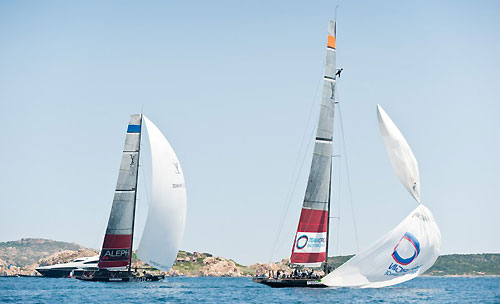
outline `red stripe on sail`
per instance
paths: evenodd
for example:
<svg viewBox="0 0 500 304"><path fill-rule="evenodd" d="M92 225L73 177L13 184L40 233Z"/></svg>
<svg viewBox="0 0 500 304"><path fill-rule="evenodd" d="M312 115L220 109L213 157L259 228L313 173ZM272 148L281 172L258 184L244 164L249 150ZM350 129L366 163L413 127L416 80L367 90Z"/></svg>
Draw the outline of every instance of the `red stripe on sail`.
<svg viewBox="0 0 500 304"><path fill-rule="evenodd" d="M132 235L120 235L106 234L100 256L98 267L101 268L124 267L129 265L131 250Z"/></svg>
<svg viewBox="0 0 500 304"><path fill-rule="evenodd" d="M322 210L316 210L312 209L302 208L301 215L299 221L297 232L320 233L326 233L328 228L328 211ZM291 263L320 263L326 260L326 252L314 252L310 253L304 252L295 252L296 246L296 239L294 242L292 250L292 254L290 259Z"/></svg>
<svg viewBox="0 0 500 304"><path fill-rule="evenodd" d="M130 248L131 246L132 239L132 235L120 235L106 234L104 240L102 248Z"/></svg>
<svg viewBox="0 0 500 304"><path fill-rule="evenodd" d="M106 268L123 267L127 267L128 265L128 260L124 261L100 261L98 264L98 268Z"/></svg>
<svg viewBox="0 0 500 304"><path fill-rule="evenodd" d="M296 253L292 254L291 261L291 263L297 264L302 263L316 263L325 261L326 257L326 252L321 252L323 253Z"/></svg>
<svg viewBox="0 0 500 304"><path fill-rule="evenodd" d="M319 210L309 209L303 208L301 214L297 231L304 232L326 232L328 224L328 212L323 210Z"/></svg>

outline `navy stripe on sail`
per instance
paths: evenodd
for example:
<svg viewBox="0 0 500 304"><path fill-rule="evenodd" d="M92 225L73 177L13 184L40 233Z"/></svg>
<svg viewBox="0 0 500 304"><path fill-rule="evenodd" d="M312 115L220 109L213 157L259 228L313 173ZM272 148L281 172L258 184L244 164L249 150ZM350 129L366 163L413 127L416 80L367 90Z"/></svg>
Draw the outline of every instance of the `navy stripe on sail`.
<svg viewBox="0 0 500 304"><path fill-rule="evenodd" d="M140 133L141 129L141 125L128 125L127 133Z"/></svg>

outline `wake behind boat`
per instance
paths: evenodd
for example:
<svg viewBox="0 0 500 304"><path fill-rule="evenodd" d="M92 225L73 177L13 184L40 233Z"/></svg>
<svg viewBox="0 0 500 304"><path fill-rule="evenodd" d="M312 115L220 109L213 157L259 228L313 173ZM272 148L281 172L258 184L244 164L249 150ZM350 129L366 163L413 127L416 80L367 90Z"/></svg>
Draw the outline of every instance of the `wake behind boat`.
<svg viewBox="0 0 500 304"><path fill-rule="evenodd" d="M183 173L178 159L174 151L159 129L148 119L141 114L136 114L131 116L126 135L118 179L108 224L96 270L82 269L73 270L72 277L78 279L86 281L121 281L125 282L134 281L157 281L163 279L165 275L154 275L132 270L132 254L137 197L138 175L143 125L144 120L147 128L151 150L153 171L151 200L145 226L137 252L137 256L144 262L160 270L167 271L171 268L177 255L184 230L186 206L186 193Z"/></svg>
<svg viewBox="0 0 500 304"><path fill-rule="evenodd" d="M315 140L312 162L298 226L293 245L290 261L292 267L323 268L325 276L319 279L286 274L276 275L272 274L267 277L256 277L252 281L274 287L349 287L374 288L394 285L414 278L432 266L439 255L441 243L440 232L430 211L420 201L420 185L417 161L403 135L381 107L377 106L378 117L381 134L395 173L419 205L396 227L364 251L358 254L330 273L327 262L330 214L334 115L336 103L336 82L342 71L336 69L336 21L329 21L326 62L321 108Z"/></svg>

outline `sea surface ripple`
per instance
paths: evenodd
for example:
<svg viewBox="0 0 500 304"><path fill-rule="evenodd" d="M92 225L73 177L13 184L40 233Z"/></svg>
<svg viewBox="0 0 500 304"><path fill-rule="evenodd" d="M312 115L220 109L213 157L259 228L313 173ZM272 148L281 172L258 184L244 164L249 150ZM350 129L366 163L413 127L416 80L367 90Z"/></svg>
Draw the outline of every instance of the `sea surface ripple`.
<svg viewBox="0 0 500 304"><path fill-rule="evenodd" d="M335 288L329 289L290 288L276 289L252 282L250 278L227 278L205 277L196 278L182 277L168 278L160 282L115 283L85 282L73 279L60 279L37 277L20 277L16 278L0 278L0 303L193 303L197 302L208 303L369 303L419 303L423 302L442 303L500 303L500 277L420 277L396 286L376 289Z"/></svg>

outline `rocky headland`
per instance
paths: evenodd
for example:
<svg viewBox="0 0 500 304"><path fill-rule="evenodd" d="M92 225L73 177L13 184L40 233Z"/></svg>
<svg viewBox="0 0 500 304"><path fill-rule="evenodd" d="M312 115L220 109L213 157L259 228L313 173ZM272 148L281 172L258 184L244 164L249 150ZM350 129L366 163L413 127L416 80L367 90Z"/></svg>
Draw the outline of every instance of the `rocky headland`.
<svg viewBox="0 0 500 304"><path fill-rule="evenodd" d="M45 266L68 262L77 258L99 255L97 250L86 248L75 243L71 243L42 239L26 238L18 241L0 242L0 276L31 275L39 275L35 269L39 266ZM258 263L248 266L241 265L233 260L222 257L214 256L210 253L190 252L180 250L171 271L164 273L168 276L212 277L248 277L256 275L265 275L279 270L287 275L293 271L289 266L289 259L284 259L275 263ZM423 275L446 276L495 276L500 275L500 254L484 253L486 254L456 254L440 256L434 265ZM353 256L345 256L329 257L329 266L336 268ZM132 267L153 272L160 272L145 263L134 257Z"/></svg>

